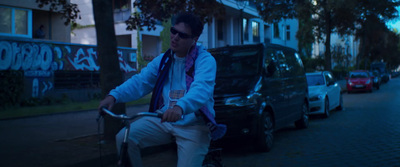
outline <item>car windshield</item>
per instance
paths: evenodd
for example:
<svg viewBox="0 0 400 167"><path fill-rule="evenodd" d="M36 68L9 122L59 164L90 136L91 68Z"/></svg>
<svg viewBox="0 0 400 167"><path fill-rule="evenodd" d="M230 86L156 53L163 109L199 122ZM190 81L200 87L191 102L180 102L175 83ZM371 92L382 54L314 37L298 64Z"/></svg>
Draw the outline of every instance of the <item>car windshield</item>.
<svg viewBox="0 0 400 167"><path fill-rule="evenodd" d="M368 74L365 72L351 72L350 74L350 78L369 78Z"/></svg>
<svg viewBox="0 0 400 167"><path fill-rule="evenodd" d="M215 53L211 53L215 58L217 65L217 76L241 76L256 75L258 72L260 64L259 61L259 52L258 50L250 49L252 50L246 49L248 50L236 51L232 52L228 51L223 51Z"/></svg>
<svg viewBox="0 0 400 167"><path fill-rule="evenodd" d="M317 75L307 75L307 80L308 86L314 86L325 85L325 82L323 76L319 74L315 74Z"/></svg>

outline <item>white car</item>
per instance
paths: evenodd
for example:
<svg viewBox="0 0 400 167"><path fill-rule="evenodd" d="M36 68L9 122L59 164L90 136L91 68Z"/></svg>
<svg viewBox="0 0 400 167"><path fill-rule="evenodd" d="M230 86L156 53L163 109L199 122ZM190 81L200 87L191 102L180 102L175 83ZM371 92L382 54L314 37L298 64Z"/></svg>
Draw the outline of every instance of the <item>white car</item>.
<svg viewBox="0 0 400 167"><path fill-rule="evenodd" d="M306 73L309 91L309 106L310 110L309 114L311 115L318 114L322 114L325 118L329 117L331 110L336 109L341 110L343 107L343 101L341 92L341 88L339 84L335 82L335 80L331 72L327 71L322 71L320 72Z"/></svg>

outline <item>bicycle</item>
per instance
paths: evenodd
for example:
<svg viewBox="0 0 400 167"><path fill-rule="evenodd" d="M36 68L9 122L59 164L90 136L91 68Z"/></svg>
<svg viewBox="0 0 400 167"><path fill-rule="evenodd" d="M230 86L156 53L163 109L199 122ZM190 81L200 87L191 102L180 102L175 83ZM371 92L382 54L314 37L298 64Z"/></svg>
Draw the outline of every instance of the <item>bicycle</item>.
<svg viewBox="0 0 400 167"><path fill-rule="evenodd" d="M117 165L121 167L130 166L129 158L128 155L127 151L128 145L128 136L130 129L130 120L132 120L140 117L147 116L162 118L164 114L158 113L144 112L140 112L132 116L128 116L125 114L118 114L120 115L115 114L109 110L105 107L102 107L100 112L100 116L108 115L112 117L117 119L122 120L123 123L125 127L123 142L122 142L119 156L118 157L118 161Z"/></svg>
<svg viewBox="0 0 400 167"><path fill-rule="evenodd" d="M115 114L109 110L105 107L102 107L100 113L99 117L101 117L105 115L108 115L116 119L122 120L123 123L125 127L123 142L122 142L119 156L118 157L118 161L117 165L120 167L130 166L130 162L127 151L128 145L128 136L130 129L130 120L132 120L140 117L147 116L162 118L164 114L160 113L144 112L140 112L132 116L128 116L125 114L118 114L120 115ZM203 162L202 167L225 167L222 163L221 152L222 148L210 148Z"/></svg>

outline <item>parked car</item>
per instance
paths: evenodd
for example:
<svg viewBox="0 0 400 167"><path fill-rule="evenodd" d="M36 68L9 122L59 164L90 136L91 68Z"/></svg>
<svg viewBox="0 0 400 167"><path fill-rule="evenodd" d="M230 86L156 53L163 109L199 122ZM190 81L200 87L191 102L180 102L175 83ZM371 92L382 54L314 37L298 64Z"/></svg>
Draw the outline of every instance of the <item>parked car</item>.
<svg viewBox="0 0 400 167"><path fill-rule="evenodd" d="M391 78L395 78L399 76L400 74L400 72L396 71L393 71L391 74Z"/></svg>
<svg viewBox="0 0 400 167"><path fill-rule="evenodd" d="M346 77L347 83L347 89L348 93L350 93L356 91L367 91L372 92L373 81L373 77L371 77L368 71L364 70L357 70L349 72L349 77Z"/></svg>
<svg viewBox="0 0 400 167"><path fill-rule="evenodd" d="M370 67L371 71L378 71L380 75L381 79L383 83L387 83L390 79L391 77L389 72L386 67L386 63L382 62L374 62L372 63L371 63Z"/></svg>
<svg viewBox="0 0 400 167"><path fill-rule="evenodd" d="M381 81L381 77L378 71L374 70L376 71L371 71L373 72L370 71L369 73L372 78L373 82L373 87L374 87L379 90L380 89Z"/></svg>
<svg viewBox="0 0 400 167"><path fill-rule="evenodd" d="M343 107L343 100L341 92L341 88L339 84L335 80L331 72L327 71L322 71L320 72L306 73L309 91L310 114L322 114L325 118L329 117L331 110L336 109L341 110Z"/></svg>
<svg viewBox="0 0 400 167"><path fill-rule="evenodd" d="M227 132L225 138L234 138L254 143L255 148L261 151L270 151L273 141L273 132L294 122L297 128L308 128L308 112L309 114L308 90L306 78L302 61L294 49L272 44L258 44L256 45L250 45L232 46L210 49L209 50L216 60L217 64L217 75L214 96L215 102L216 120L227 125Z"/></svg>

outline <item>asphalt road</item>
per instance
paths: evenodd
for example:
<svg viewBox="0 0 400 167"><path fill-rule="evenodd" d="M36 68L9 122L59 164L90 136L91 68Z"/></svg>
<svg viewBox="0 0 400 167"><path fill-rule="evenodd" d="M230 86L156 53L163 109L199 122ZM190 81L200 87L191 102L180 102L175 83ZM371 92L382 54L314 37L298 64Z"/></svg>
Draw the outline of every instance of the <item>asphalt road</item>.
<svg viewBox="0 0 400 167"><path fill-rule="evenodd" d="M345 110L331 112L330 118L311 117L309 129L298 130L292 125L276 132L273 149L267 153L261 153L252 151L248 141L240 141L229 144L223 149L222 155L223 163L228 167L302 166L400 166L400 88L400 78L396 78L383 85L380 90L376 90L372 93L343 94ZM97 111L85 111L65 114L59 114L28 118L0 121L0 167L38 166L42 167L69 166L100 166L99 149L94 135L97 134ZM144 163L146 167L176 166L176 150L167 148L158 150L149 151L144 156ZM109 147L114 147L113 143L103 144L103 165L107 166L115 160L115 151ZM128 113L135 111L146 111L148 106L136 106L128 108Z"/></svg>
<svg viewBox="0 0 400 167"><path fill-rule="evenodd" d="M380 90L374 90L373 93L366 93L362 92L343 95L345 109L342 111L336 111L332 112L329 118L311 117L309 128L302 130L297 130L294 126L290 126L275 133L275 142L272 150L267 153L259 153L248 151L248 145L238 144L239 148L233 145L229 148L225 149L223 155L223 160L225 165L231 167L242 167L247 166L258 167L295 166L297 167L302 166L306 167L313 166L323 167L324 166L332 167L339 166L400 166L400 88L400 78L396 78L383 85Z"/></svg>

